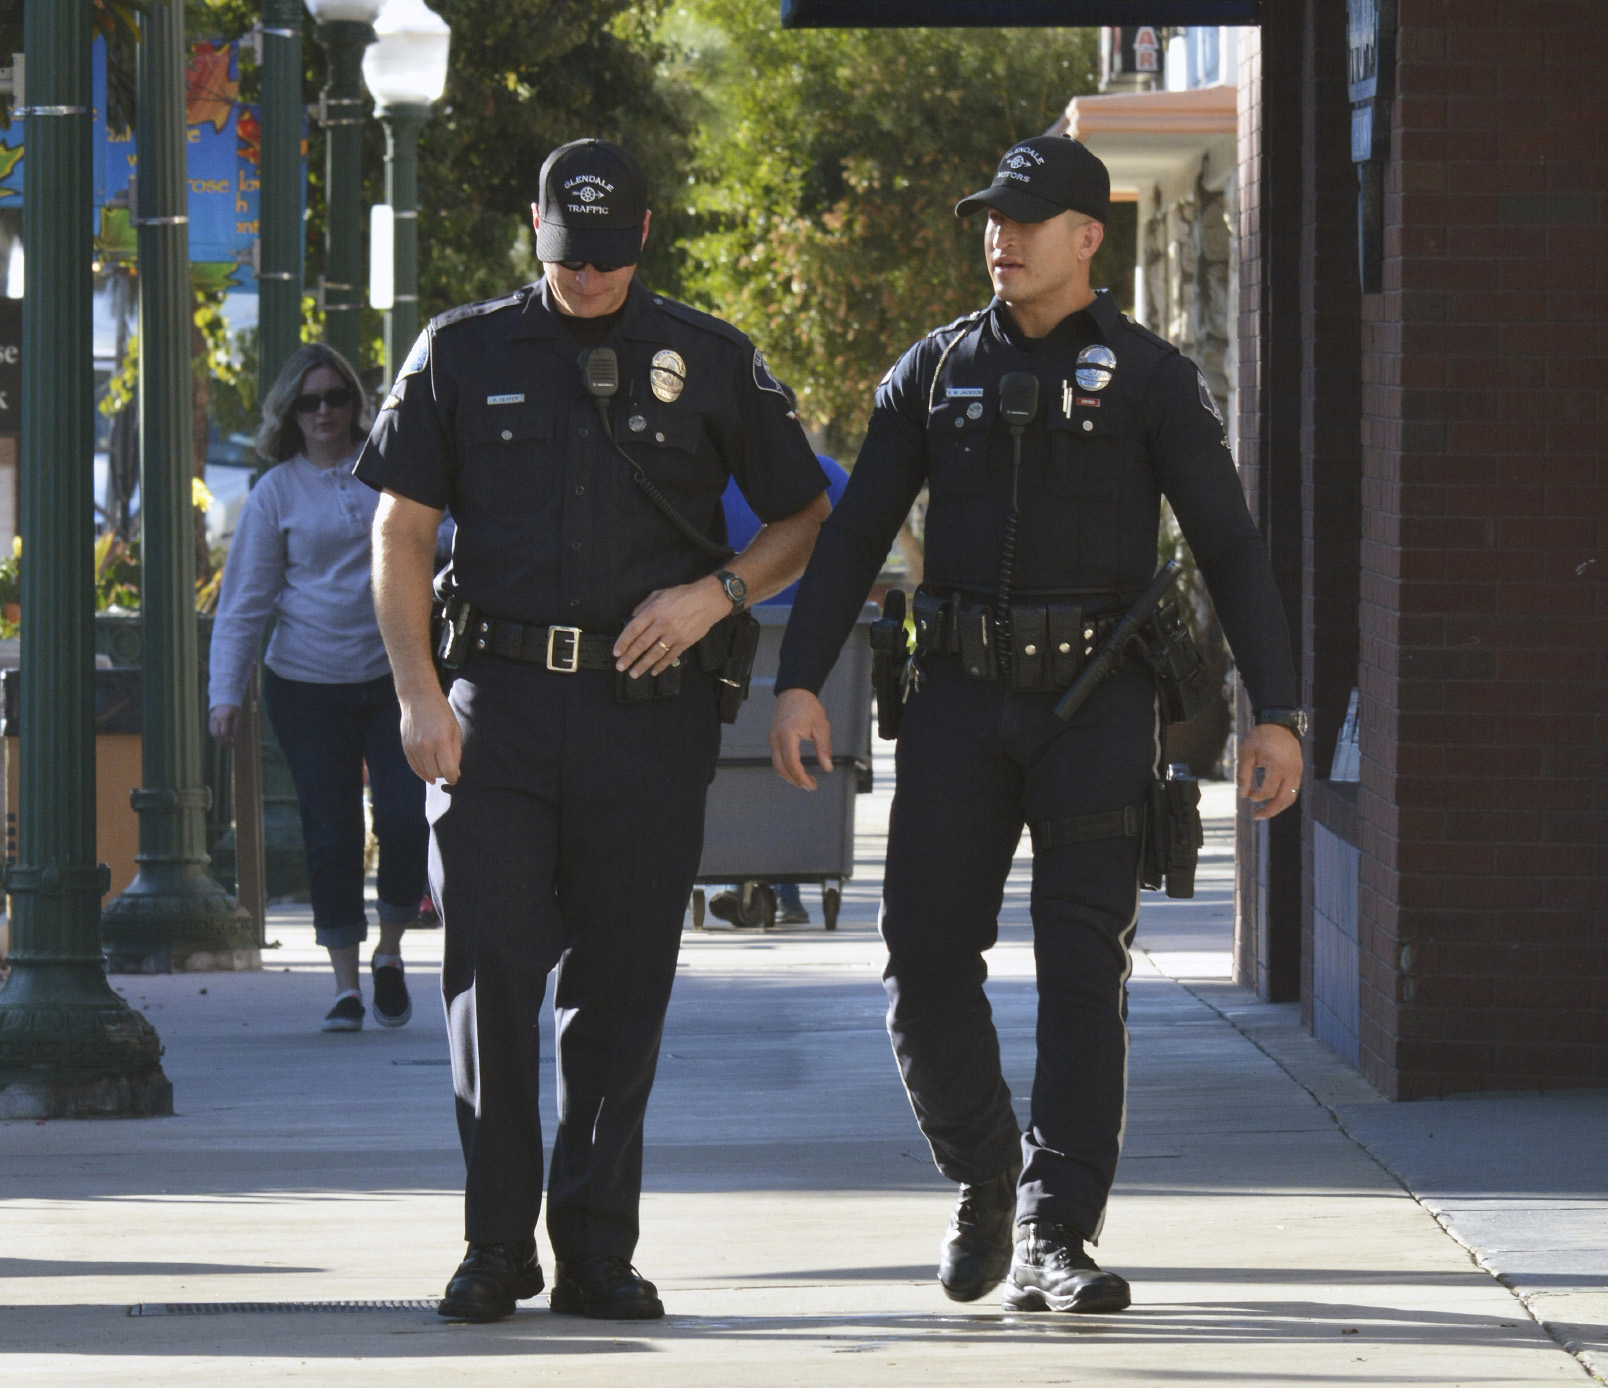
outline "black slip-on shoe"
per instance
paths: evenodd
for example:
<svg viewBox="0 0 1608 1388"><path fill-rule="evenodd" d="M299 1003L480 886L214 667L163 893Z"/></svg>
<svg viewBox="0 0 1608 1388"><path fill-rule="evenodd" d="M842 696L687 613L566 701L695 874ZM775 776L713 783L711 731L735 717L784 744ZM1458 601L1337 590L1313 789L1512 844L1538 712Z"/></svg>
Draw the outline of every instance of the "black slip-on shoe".
<svg viewBox="0 0 1608 1388"><path fill-rule="evenodd" d="M322 1032L356 1032L362 1029L366 1011L359 995L347 992L339 997L323 1021Z"/></svg>
<svg viewBox="0 0 1608 1388"><path fill-rule="evenodd" d="M1023 1312L1052 1311L1079 1313L1113 1313L1127 1309L1131 1303L1130 1285L1119 1275L1102 1270L1084 1249L1082 1236L1068 1227L1033 1221L1021 1225L1003 1297L1004 1309Z"/></svg>
<svg viewBox="0 0 1608 1388"><path fill-rule="evenodd" d="M412 1008L402 963L398 962L372 967L373 1008L375 1019L382 1027L395 1028L405 1025L411 1018Z"/></svg>
<svg viewBox="0 0 1608 1388"><path fill-rule="evenodd" d="M467 1253L449 1282L437 1309L439 1315L450 1319L477 1322L492 1322L513 1315L518 1301L536 1296L544 1288L544 1278L537 1259L535 1240L516 1243L469 1244Z"/></svg>
<svg viewBox="0 0 1608 1388"><path fill-rule="evenodd" d="M954 1301L973 1302L1000 1284L1011 1266L1016 1188L1020 1169L1012 1169L981 1183L963 1184L941 1248L937 1277L946 1295Z"/></svg>
<svg viewBox="0 0 1608 1388"><path fill-rule="evenodd" d="M550 1299L553 1312L603 1319L636 1320L661 1318L665 1313L654 1284L643 1277L626 1258L615 1255L591 1255L578 1261L560 1262L555 1267L555 1280Z"/></svg>

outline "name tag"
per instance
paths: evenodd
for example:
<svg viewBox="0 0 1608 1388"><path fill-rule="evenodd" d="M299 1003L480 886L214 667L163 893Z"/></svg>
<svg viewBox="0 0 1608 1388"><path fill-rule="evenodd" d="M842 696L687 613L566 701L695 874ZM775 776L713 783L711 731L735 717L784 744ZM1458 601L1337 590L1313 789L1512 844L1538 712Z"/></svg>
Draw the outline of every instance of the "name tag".
<svg viewBox="0 0 1608 1388"><path fill-rule="evenodd" d="M963 399L982 398L985 392L983 387L967 387L947 386L945 392L947 399Z"/></svg>
<svg viewBox="0 0 1608 1388"><path fill-rule="evenodd" d="M490 406L524 403L526 399L525 393L493 395L487 397L486 402Z"/></svg>

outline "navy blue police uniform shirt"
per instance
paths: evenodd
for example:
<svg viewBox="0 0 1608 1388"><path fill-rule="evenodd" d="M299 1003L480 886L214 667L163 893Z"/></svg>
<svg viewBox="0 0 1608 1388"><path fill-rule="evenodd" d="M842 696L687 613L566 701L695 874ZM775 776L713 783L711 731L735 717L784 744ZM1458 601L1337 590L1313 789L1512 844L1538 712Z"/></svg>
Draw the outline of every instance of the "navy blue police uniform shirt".
<svg viewBox="0 0 1608 1388"><path fill-rule="evenodd" d="M1039 379L1039 412L1024 434L1015 594L1022 597L1080 594L1094 607L1130 602L1156 571L1161 498L1166 496L1194 553L1255 708L1295 705L1298 701L1289 634L1265 544L1248 511L1219 411L1198 368L1170 344L1130 321L1103 290L1088 307L1070 315L1042 339L1026 338L1000 301L931 333L906 352L879 385L866 438L841 502L824 525L796 599L775 688L820 689L895 537L923 485L930 487L925 527L925 589L994 597L1013 485L1010 427L998 415L1000 378L1012 371L1029 371ZM1117 359L1108 382L1096 390L1077 381L1079 353L1098 343Z"/></svg>
<svg viewBox="0 0 1608 1388"><path fill-rule="evenodd" d="M581 373L579 344L542 281L501 298L455 309L430 321L397 376L354 471L362 481L432 508L449 509L457 524L451 563L437 579L437 594L456 593L490 615L539 625L560 624L606 634L618 632L649 592L695 581L716 567L653 508L608 440ZM730 324L658 295L633 280L624 306L603 342L619 354L620 386L610 405L613 436L686 519L716 541L725 539L721 494L733 477L756 514L768 523L795 513L826 489L826 479L783 393L749 339Z"/></svg>

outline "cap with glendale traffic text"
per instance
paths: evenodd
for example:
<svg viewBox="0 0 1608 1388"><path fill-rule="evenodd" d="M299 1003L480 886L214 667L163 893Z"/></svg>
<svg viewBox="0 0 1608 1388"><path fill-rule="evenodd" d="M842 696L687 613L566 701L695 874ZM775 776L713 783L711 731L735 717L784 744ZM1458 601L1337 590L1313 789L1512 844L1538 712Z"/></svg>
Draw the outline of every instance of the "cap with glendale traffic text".
<svg viewBox="0 0 1608 1388"><path fill-rule="evenodd" d="M1014 221L1029 223L1045 221L1068 210L1077 211L1103 223L1110 221L1110 177L1105 164L1079 141L1063 136L1038 136L1019 142L1003 155L991 186L958 202L954 213L963 218L988 205Z"/></svg>
<svg viewBox="0 0 1608 1388"><path fill-rule="evenodd" d="M540 262L584 261L600 266L634 265L640 260L647 203L646 177L636 159L622 147L609 141L587 138L568 143L551 151L540 172L536 257Z"/></svg>

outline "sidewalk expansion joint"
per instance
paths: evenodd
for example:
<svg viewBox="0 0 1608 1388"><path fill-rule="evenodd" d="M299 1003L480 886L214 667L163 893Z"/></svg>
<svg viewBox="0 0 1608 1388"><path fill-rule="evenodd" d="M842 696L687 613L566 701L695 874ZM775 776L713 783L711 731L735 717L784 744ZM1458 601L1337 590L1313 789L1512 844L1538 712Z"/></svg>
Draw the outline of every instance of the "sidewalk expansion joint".
<svg viewBox="0 0 1608 1388"><path fill-rule="evenodd" d="M229 1314L272 1315L314 1313L413 1312L426 1311L435 1312L438 1303L436 1299L405 1299L399 1300L282 1302L178 1303L138 1303L129 1308L128 1315L132 1317L171 1316L208 1316Z"/></svg>
<svg viewBox="0 0 1608 1388"><path fill-rule="evenodd" d="M1285 1062L1231 1015L1185 981L1167 973L1147 951L1135 947L1134 954L1143 954L1159 975L1174 983L1231 1027L1269 1060L1327 1114L1338 1130L1376 1165L1466 1254L1472 1265L1491 1278L1516 1300L1533 1323L1583 1370L1592 1382L1608 1382L1595 1372L1584 1356L1586 1346L1540 1314L1529 1297L1506 1276L1487 1265L1477 1251L1457 1235L1446 1220L1419 1198L1402 1177L1379 1156L1370 1145L1350 1130L1337 1110Z"/></svg>

